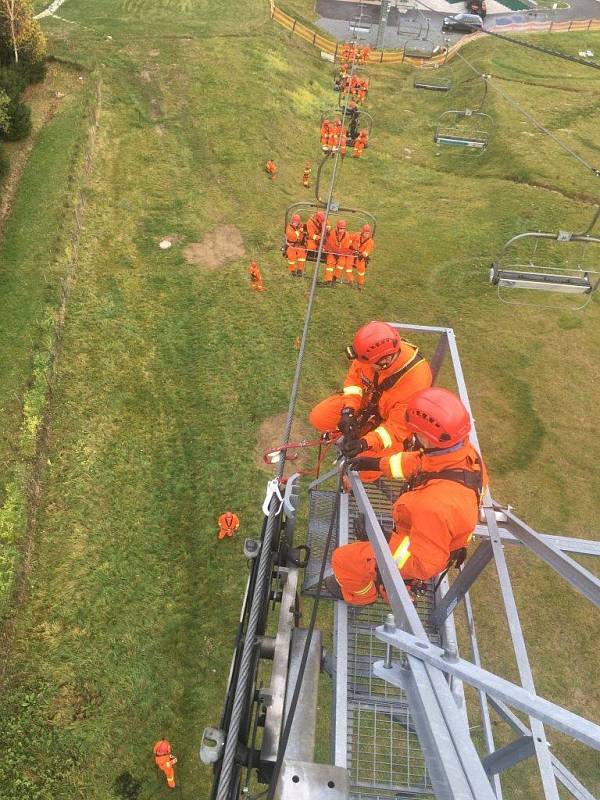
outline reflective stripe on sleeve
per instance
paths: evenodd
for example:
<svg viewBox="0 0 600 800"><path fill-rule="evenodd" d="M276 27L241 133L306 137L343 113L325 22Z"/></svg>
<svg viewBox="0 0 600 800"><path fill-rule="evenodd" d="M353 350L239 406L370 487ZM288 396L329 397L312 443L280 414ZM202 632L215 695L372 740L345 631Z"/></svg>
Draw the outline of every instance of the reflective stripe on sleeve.
<svg viewBox="0 0 600 800"><path fill-rule="evenodd" d="M393 455L389 458L389 465L391 473L393 478L403 480L405 476L404 475L402 467L402 453L400 452Z"/></svg>
<svg viewBox="0 0 600 800"><path fill-rule="evenodd" d="M362 398L363 394L363 389L359 386L352 385L343 388L343 395L356 395Z"/></svg>
<svg viewBox="0 0 600 800"><path fill-rule="evenodd" d="M410 556L411 554L409 549L410 545L410 538L406 535L396 550L393 554L393 558L399 570L402 568Z"/></svg>
<svg viewBox="0 0 600 800"><path fill-rule="evenodd" d="M392 446L392 439L387 429L383 426L378 426L374 431L380 438L382 442L384 449Z"/></svg>
<svg viewBox="0 0 600 800"><path fill-rule="evenodd" d="M374 586L374 584L372 580L370 580L368 584L362 589L353 592L353 594L360 596L362 596L368 593Z"/></svg>

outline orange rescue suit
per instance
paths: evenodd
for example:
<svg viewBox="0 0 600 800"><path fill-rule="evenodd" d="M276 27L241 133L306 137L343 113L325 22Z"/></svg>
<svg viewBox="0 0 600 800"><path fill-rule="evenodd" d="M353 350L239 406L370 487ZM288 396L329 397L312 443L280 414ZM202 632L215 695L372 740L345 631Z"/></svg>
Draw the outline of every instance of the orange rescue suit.
<svg viewBox="0 0 600 800"><path fill-rule="evenodd" d="M176 786L173 766L177 763L177 758L172 755L171 750L171 746L168 740L164 739L157 742L154 746L153 750L155 758L155 764L165 775L168 787L172 789Z"/></svg>
<svg viewBox="0 0 600 800"><path fill-rule="evenodd" d="M325 274L325 282L331 282L334 277L339 278L345 268L347 275L349 270L352 278L352 268L353 262L351 234L346 230L340 231L334 228L328 234L325 245L325 250L327 254Z"/></svg>
<svg viewBox="0 0 600 800"><path fill-rule="evenodd" d="M451 480L434 479L401 495L393 506L394 529L389 542L392 555L404 579L427 581L444 570L453 551L466 547L471 540L478 516L479 499L473 489ZM344 599L355 605L367 605L375 601L379 595L375 554L369 542L360 541L337 548L332 554L332 567ZM482 473L482 482L486 482L485 468L480 456L467 439L457 449L451 448L452 452L436 451L432 455L425 452L407 452L395 454L402 463L402 474L407 478L424 473L452 469ZM389 464L383 471L389 474Z"/></svg>
<svg viewBox="0 0 600 800"><path fill-rule="evenodd" d="M318 249L323 230L322 225L316 218L314 214L308 220L306 224L306 233L307 251L317 251Z"/></svg>
<svg viewBox="0 0 600 800"><path fill-rule="evenodd" d="M375 245L371 235L366 236L362 232L353 234L352 240L354 251L359 254L355 256L355 265L357 273L357 282L359 286L363 286L365 281L365 276L368 260L371 256L374 250Z"/></svg>
<svg viewBox="0 0 600 800"><path fill-rule="evenodd" d="M264 287L260 270L256 262L252 261L250 265L249 272L250 279L251 283L251 288L256 291L264 291Z"/></svg>
<svg viewBox="0 0 600 800"><path fill-rule="evenodd" d="M388 369L376 371L373 366L353 360L343 384L343 393L330 396L314 407L309 416L312 426L323 432L336 430L342 408L350 407L359 413L369 406L372 394L378 384L406 367L406 371L392 387L383 391L376 406L381 422L368 425L363 437L369 446L369 450L361 453L361 457L380 457L386 449L390 454L402 447L402 442L412 434L406 427L405 412L409 398L416 392L432 386L432 374L427 360L419 358L418 347L402 340L400 355ZM362 479L368 481L380 477L380 472L361 472Z"/></svg>
<svg viewBox="0 0 600 800"><path fill-rule="evenodd" d="M226 512L218 518L219 531L218 534L218 539L223 539L226 537L233 537L234 534L238 529L240 525L240 521L237 515L231 512Z"/></svg>
<svg viewBox="0 0 600 800"><path fill-rule="evenodd" d="M304 227L301 224L296 228L291 223L286 226L285 234L286 238L288 265L289 272L292 273L297 270L303 272L306 260L305 235Z"/></svg>

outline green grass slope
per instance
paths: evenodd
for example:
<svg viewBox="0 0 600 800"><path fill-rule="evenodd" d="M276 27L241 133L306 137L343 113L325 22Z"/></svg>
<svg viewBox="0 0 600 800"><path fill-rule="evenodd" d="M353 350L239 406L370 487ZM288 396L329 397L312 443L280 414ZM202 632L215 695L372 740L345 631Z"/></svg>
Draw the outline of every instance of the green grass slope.
<svg viewBox="0 0 600 800"><path fill-rule="evenodd" d="M218 720L246 570L241 553L243 536L258 533L266 475L256 469L256 434L263 420L286 409L306 301L306 288L288 280L278 250L283 209L293 201L312 198L301 186L302 162L318 157L318 111L335 102L329 66L269 22L267 3L98 1L68 0L61 13L74 24L47 22L55 53L99 69L103 84L103 105L74 283L69 296L55 381L47 403L48 439L26 603L19 609L0 698L0 718L9 743L0 766L0 795L7 800L105 800L119 775L127 771L140 781L142 800L168 792L152 767L151 744L163 734L170 738L180 759L177 772L183 798L206 797L211 774L195 759L202 728ZM597 300L580 316L516 309L500 304L487 284L487 266L506 238L527 227L585 226L598 182L532 130L496 95L486 105L496 124L494 144L482 158L463 161L439 155L431 140L434 119L449 103L474 104L481 90L459 60L448 68L458 88L451 99L414 93L410 74L397 68L375 71L369 109L376 119L373 141L363 160L344 162L336 195L378 217L377 250L363 295L339 290L318 295L301 389L299 415L337 385L343 373L343 348L357 325L372 318L454 326L496 497L511 502L530 523L550 531L590 536L600 522L593 478L599 448L593 434L600 331ZM522 553L510 553L525 590L519 590L539 692L597 718L600 704L592 671L598 632L585 607ZM468 59L497 76L501 86L586 157L597 164L598 78L574 66L571 76L527 53L484 41L464 51ZM213 271L186 262L181 249L224 223L239 227L246 255ZM482 640L495 644L504 633L491 580L479 590L492 599L481 619ZM556 745L592 789L599 789L593 759L586 751ZM243 520L237 540L216 542L216 516L231 504ZM507 798L536 797L527 769L507 780ZM253 256L262 266L267 292L257 296L248 289L247 266ZM485 665L515 676L506 645ZM26 273L15 272L5 300L27 295ZM281 167L275 182L267 180L262 167L270 155ZM173 236L176 246L164 253L156 245L163 236ZM4 332L5 360L20 347ZM14 384L15 409L24 390L22 378Z"/></svg>

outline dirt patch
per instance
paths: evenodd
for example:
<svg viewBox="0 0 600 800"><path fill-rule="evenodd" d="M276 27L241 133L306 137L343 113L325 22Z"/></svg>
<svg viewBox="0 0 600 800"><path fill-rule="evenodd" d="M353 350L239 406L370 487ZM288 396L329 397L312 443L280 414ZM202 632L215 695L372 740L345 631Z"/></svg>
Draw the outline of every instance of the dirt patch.
<svg viewBox="0 0 600 800"><path fill-rule="evenodd" d="M151 80L151 75L149 70L145 69L141 71L140 76L140 77L143 81L148 82Z"/></svg>
<svg viewBox="0 0 600 800"><path fill-rule="evenodd" d="M243 257L245 253L242 237L238 229L233 225L224 225L209 232L201 242L188 244L182 251L185 259L190 263L209 269L215 269Z"/></svg>
<svg viewBox="0 0 600 800"><path fill-rule="evenodd" d="M266 451L276 448L282 441L287 412L282 412L266 419L261 425L258 434L256 450L256 465L262 470L274 476L277 464L271 465L264 464L263 455ZM316 463L318 447L307 447L291 453L298 453L298 459L294 461L286 461L284 474L286 478L295 472L312 468ZM318 437L318 433L310 426L308 422L301 419L293 421L290 442L296 443L305 439L312 440Z"/></svg>

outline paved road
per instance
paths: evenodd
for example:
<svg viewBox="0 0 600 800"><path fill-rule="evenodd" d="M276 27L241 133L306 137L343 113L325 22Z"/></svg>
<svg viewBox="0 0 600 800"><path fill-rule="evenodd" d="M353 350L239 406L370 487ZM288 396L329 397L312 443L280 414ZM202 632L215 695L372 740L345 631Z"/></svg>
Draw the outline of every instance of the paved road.
<svg viewBox="0 0 600 800"><path fill-rule="evenodd" d="M420 11L409 11L405 14L399 14L396 8L391 8L384 40L384 47L390 49L403 48L407 42L427 41L442 45L447 37L452 43L464 34L452 34L442 33L441 28L444 13L424 9ZM570 8L558 11L520 12L510 12L498 14L487 14L485 27L532 20L543 20L554 19L559 20L600 18L600 2L596 0L570 0ZM361 4L334 0L316 0L316 12L321 15L316 24L340 41L351 37L349 22L360 14ZM358 33L360 40L375 44L379 19L379 6L364 5L361 18L365 21L366 28ZM456 3L455 8L457 13L464 10L462 4Z"/></svg>

